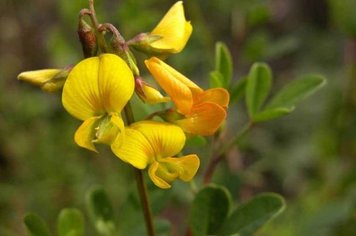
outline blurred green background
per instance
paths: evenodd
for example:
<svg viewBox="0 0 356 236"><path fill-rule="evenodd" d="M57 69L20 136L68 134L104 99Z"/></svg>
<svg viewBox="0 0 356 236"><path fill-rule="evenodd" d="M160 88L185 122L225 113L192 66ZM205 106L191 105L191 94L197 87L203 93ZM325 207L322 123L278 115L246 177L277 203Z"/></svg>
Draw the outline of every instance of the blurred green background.
<svg viewBox="0 0 356 236"><path fill-rule="evenodd" d="M267 62L273 69L275 90L298 76L309 72L323 74L329 83L315 95L300 104L296 111L286 117L256 126L244 141L240 148L232 151L226 163L221 164L213 180L227 186L237 201L244 201L258 192L271 191L282 194L287 200L287 209L283 214L259 231L258 235L356 235L356 13L356 0L186 0L185 5L186 15L194 27L192 36L183 52L168 59L168 63L204 87L208 86L209 73L214 67L214 49L216 41L223 41L230 48L234 62L234 82L246 75L252 63L258 61ZM131 168L120 161L105 148L100 149L100 156L77 147L73 141L73 134L80 122L69 116L61 106L59 94L47 94L34 87L16 80L16 75L23 71L45 68L60 68L79 61L82 57L81 47L77 38L76 31L79 10L88 6L86 0L60 1L32 0L0 0L0 235L25 235L25 228L22 221L25 212L33 211L44 217L54 231L58 212L65 207L76 207L84 211L84 194L93 185L103 185L113 203L120 227L129 228L136 225L141 216L129 207L137 203L134 177ZM127 40L141 32L149 32L175 1L151 0L95 0L99 21L114 23ZM173 189L164 192L150 185L154 211L159 215L170 220L177 235L182 235L185 220L181 218L187 211L187 205L192 198L188 183L175 183ZM232 129L225 135L229 137L246 122L246 108L241 101L230 106L228 124ZM201 158L203 171L209 157L205 147L194 144L187 148L192 152L197 152ZM144 67L139 64L144 77L149 77ZM86 235L95 235L89 225Z"/></svg>

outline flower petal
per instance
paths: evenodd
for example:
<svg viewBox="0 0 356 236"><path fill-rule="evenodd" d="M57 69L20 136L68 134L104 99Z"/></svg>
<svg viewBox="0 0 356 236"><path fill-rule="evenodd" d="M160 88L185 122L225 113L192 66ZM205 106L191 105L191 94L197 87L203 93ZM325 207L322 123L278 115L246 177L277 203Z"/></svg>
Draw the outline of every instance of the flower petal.
<svg viewBox="0 0 356 236"><path fill-rule="evenodd" d="M97 151L93 143L93 141L95 138L95 128L97 124L97 122L102 117L91 117L83 122L80 127L79 127L75 133L74 139L77 144L79 146L95 152L97 152Z"/></svg>
<svg viewBox="0 0 356 236"><path fill-rule="evenodd" d="M91 117L105 114L105 112L99 94L98 83L99 57L91 57L80 62L71 70L65 83L63 89L62 97L62 101L63 105L68 112L73 116L81 120L85 120Z"/></svg>
<svg viewBox="0 0 356 236"><path fill-rule="evenodd" d="M205 102L196 106L194 106L192 110L190 115L186 116L186 119L177 120L175 123L181 127L185 132L193 134L202 135L211 135L216 132L216 130L220 127L221 123L225 120L226 112L224 108L214 103L209 102Z"/></svg>
<svg viewBox="0 0 356 236"><path fill-rule="evenodd" d="M171 187L171 185L165 180L161 177L159 175L157 172L159 172L159 170L160 164L157 162L155 162L150 165L148 172L150 178L156 186L157 186L163 189L167 189Z"/></svg>
<svg viewBox="0 0 356 236"><path fill-rule="evenodd" d="M183 1L178 1L173 5L161 20L151 33L153 35L157 35L162 36L162 39L156 41L151 44L151 47L163 50L170 50L171 53L178 53L183 49L187 42L192 32L192 27L190 23L186 21L184 14Z"/></svg>
<svg viewBox="0 0 356 236"><path fill-rule="evenodd" d="M114 141L118 146L122 144L124 140L125 134L125 129L124 122L121 117L121 116L116 114L112 114L111 118L111 122L119 128L119 133L117 135L116 139Z"/></svg>
<svg viewBox="0 0 356 236"><path fill-rule="evenodd" d="M206 90L205 91L194 96L194 104L197 105L206 102L210 102L215 103L225 108L227 108L227 107L229 103L229 94L227 90L223 88L214 88Z"/></svg>
<svg viewBox="0 0 356 236"><path fill-rule="evenodd" d="M172 67L168 65L168 64L156 57L152 57L146 61L150 61L150 63L155 63L159 65L162 69L167 70L167 72L171 74L174 78L178 80L185 85L190 88L195 88L201 91L203 91L199 86L180 73Z"/></svg>
<svg viewBox="0 0 356 236"><path fill-rule="evenodd" d="M141 132L131 128L126 128L125 133L124 142L122 142L118 139L115 140L111 146L113 153L123 161L128 163L139 169L143 169L146 168L147 164L151 162L154 157L155 153L149 142L146 138Z"/></svg>
<svg viewBox="0 0 356 236"><path fill-rule="evenodd" d="M163 164L171 166L171 168L175 168L177 171L180 179L187 182L191 180L195 175L199 167L200 163L198 156L194 154L184 156L180 157L170 157L162 159L161 164Z"/></svg>
<svg viewBox="0 0 356 236"><path fill-rule="evenodd" d="M192 93L189 87L199 88L197 85L178 72L168 65L162 61L155 57L153 57L144 61L148 69L158 83L163 89L171 98L180 112L184 114L189 113L190 110L193 104L193 100Z"/></svg>
<svg viewBox="0 0 356 236"><path fill-rule="evenodd" d="M185 135L183 131L180 127L168 123L153 121L142 121L132 124L130 127L142 133L146 138L150 144L155 153L155 157L162 157L162 158L176 155L178 153L181 151L185 143Z"/></svg>
<svg viewBox="0 0 356 236"><path fill-rule="evenodd" d="M182 180L187 182L191 180L195 175L199 167L200 163L198 156L194 154L190 154L192 155L188 155L181 157L169 157L160 159L160 161L156 161L151 164L148 172L149 176L156 186L165 189L171 187L171 183L178 178Z"/></svg>
<svg viewBox="0 0 356 236"><path fill-rule="evenodd" d="M99 58L98 82L98 86L100 97L102 101L103 106L106 112L121 112L121 111L131 97L134 91L134 78L132 72L128 66L125 61L116 55L112 54L101 54Z"/></svg>

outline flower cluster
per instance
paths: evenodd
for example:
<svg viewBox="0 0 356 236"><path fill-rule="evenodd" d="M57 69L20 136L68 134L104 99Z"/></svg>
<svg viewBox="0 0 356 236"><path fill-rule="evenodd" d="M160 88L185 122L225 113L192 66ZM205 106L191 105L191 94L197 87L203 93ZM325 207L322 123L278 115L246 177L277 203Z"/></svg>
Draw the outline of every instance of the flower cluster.
<svg viewBox="0 0 356 236"><path fill-rule="evenodd" d="M186 133L192 135L212 135L217 131L225 119L229 98L228 92L224 88L203 89L160 59L181 51L185 46L192 32L192 26L185 18L182 0L175 3L158 24L150 33L142 33L126 42L111 24L86 24L82 18L79 33L86 59L81 61L73 67L23 72L17 78L36 85L49 92L58 91L63 87L62 94L62 103L65 109L73 116L83 122L75 133L74 138L77 145L95 152L97 143L109 145L113 153L123 161L139 169L148 168L148 174L154 184L161 188L169 188L174 180L178 178L184 181L190 181L197 172L200 162L196 154L178 155L184 147L186 139ZM174 107L164 111L156 112L156 116L150 116L150 120L143 120L136 122L127 117L123 119L122 114L124 109L130 109L128 104L135 91L146 104L160 103L169 101L173 101ZM131 48L143 52L150 57L144 62L148 70L167 95L163 96L160 92L144 81L140 75ZM114 37L109 48L103 36L100 41L103 31L111 31Z"/></svg>

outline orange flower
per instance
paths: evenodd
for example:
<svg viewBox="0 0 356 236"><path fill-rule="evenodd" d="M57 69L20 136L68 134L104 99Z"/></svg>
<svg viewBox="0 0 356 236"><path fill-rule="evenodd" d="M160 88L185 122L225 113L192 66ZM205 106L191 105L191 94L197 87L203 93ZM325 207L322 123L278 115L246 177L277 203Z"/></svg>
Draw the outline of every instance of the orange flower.
<svg viewBox="0 0 356 236"><path fill-rule="evenodd" d="M226 117L226 111L229 101L229 94L227 90L222 88L216 88L204 90L180 73L156 57L153 57L145 61L146 66L155 79L163 89L171 98L175 105L178 113L183 117L173 120L168 121L173 122L180 126L185 132L193 134L204 135L212 135L220 126Z"/></svg>

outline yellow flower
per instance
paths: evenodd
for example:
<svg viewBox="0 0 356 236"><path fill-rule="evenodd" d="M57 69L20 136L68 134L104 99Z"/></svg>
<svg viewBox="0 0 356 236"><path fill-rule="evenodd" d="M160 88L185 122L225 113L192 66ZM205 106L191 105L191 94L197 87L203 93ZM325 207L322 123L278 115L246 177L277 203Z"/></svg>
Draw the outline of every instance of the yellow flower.
<svg viewBox="0 0 356 236"><path fill-rule="evenodd" d="M185 136L183 131L177 126L171 124L153 121L141 121L133 124L125 130L125 142L121 145L112 144L112 151L121 159L139 169L144 169L149 165L148 175L154 183L156 185L161 188L170 188L173 181L178 178L184 181L190 181L196 173L199 167L200 161L196 154L192 154L180 157L172 157L181 151L185 143Z"/></svg>
<svg viewBox="0 0 356 236"><path fill-rule="evenodd" d="M162 61L155 57L153 57L145 61L147 67L155 79L163 89L169 95L176 106L177 110L183 117L176 120L170 120L180 126L185 132L200 135L211 135L220 127L221 123L225 120L227 107L229 102L229 93L224 88L216 88L205 90L205 91L193 82Z"/></svg>
<svg viewBox="0 0 356 236"><path fill-rule="evenodd" d="M132 95L134 90L134 80L132 72L124 61L119 57L113 54L102 54L98 57L93 57L83 60L74 67L69 74L63 88L62 101L64 107L70 114L80 120L84 121L77 130L74 137L76 143L80 146L96 152L94 144L96 142L112 145L114 142L121 143L123 136L124 128L124 124L120 113Z"/></svg>
<svg viewBox="0 0 356 236"><path fill-rule="evenodd" d="M173 5L157 25L151 32L147 34L143 33L138 35L134 39L138 40L132 45L136 48L142 51L147 52L151 54L156 54L179 53L184 48L192 32L192 26L190 22L185 20L184 10L182 1L178 1Z"/></svg>
<svg viewBox="0 0 356 236"><path fill-rule="evenodd" d="M162 37L162 38L152 43L151 46L156 49L163 50L172 53L178 53L183 49L187 42L192 32L192 27L190 22L186 21L184 14L183 3L182 1L178 1L172 6L166 14L152 31L151 34L154 35L158 35Z"/></svg>
<svg viewBox="0 0 356 236"><path fill-rule="evenodd" d="M41 87L41 89L47 92L54 92L59 90L62 88L69 71L69 69L40 69L42 70L27 71L20 73L17 78L20 80L24 81L36 86Z"/></svg>

